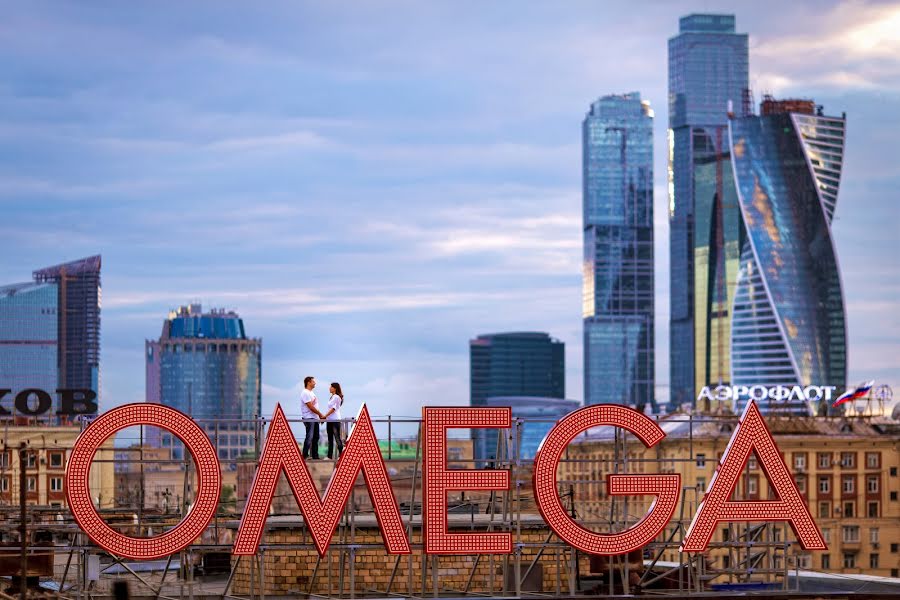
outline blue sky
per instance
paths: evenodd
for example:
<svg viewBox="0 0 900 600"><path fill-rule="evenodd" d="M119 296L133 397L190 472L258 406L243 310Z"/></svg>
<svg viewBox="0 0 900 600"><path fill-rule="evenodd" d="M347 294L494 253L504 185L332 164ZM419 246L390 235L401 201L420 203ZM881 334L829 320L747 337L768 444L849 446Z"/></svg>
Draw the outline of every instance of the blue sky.
<svg viewBox="0 0 900 600"><path fill-rule="evenodd" d="M655 186L658 397L668 397L668 242L665 155L667 38L676 33L678 16L697 11L734 12L739 31L751 33L751 83L756 94L814 97L830 114L848 112L847 154L834 231L845 286L850 332L850 379L900 383L900 285L897 138L900 122L900 5L887 3L767 2L556 2L130 3L8 3L0 26L0 237L3 241L0 282L26 281L34 268L97 253L103 254L102 394L103 408L144 399L143 341L158 336L168 309L192 300L239 311L249 334L263 338L263 411L268 414L279 400L292 412L303 375L341 381L354 409L364 400L376 414L416 415L421 404L466 404L468 397L468 339L480 333L522 329L547 331L567 343L567 396L582 398L580 123L591 101L602 95L639 90L655 109Z"/></svg>

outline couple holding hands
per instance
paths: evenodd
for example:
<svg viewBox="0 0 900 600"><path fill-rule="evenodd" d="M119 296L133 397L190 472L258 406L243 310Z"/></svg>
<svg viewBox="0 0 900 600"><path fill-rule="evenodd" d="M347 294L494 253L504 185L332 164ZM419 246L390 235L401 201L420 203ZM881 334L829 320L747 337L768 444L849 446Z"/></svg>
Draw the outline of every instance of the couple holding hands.
<svg viewBox="0 0 900 600"><path fill-rule="evenodd" d="M310 458L310 452L315 460L319 459L319 426L321 421L325 420L328 439L328 458L332 460L334 447L337 446L337 452L336 459L343 451L343 441L341 437L341 414L340 409L343 402L343 394L340 384L336 382L330 384L330 396L324 413L320 410L317 397L313 391L316 386L316 381L314 377L308 375L304 380L304 389L301 393L301 414L305 428L305 436L302 455L304 459Z"/></svg>

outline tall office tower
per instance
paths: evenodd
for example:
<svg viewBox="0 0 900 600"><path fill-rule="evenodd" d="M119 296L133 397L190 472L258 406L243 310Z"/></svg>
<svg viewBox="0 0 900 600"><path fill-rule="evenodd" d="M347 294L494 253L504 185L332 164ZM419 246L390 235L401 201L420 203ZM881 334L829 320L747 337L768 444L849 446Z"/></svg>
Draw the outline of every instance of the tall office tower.
<svg viewBox="0 0 900 600"><path fill-rule="evenodd" d="M470 406L476 407L487 406L488 398L502 396L536 396L562 399L565 395L565 370L564 343L540 332L513 332L481 335L470 341ZM495 456L496 448L489 448L488 438L496 440L496 436L488 436L488 430L472 429L474 459L482 460Z"/></svg>
<svg viewBox="0 0 900 600"><path fill-rule="evenodd" d="M159 341L146 340L147 400L178 409L199 421L218 449L219 459L234 459L245 453L255 451L253 434L255 423L261 412L261 361L262 339L246 337L242 319L234 312L214 309L205 314L200 304L190 304L170 313L164 323ZM173 458L183 458L183 447L170 433L164 432L151 435L147 442L173 448Z"/></svg>
<svg viewBox="0 0 900 600"><path fill-rule="evenodd" d="M40 421L59 422L66 419L55 415L59 408L56 390L61 388L91 390L99 395L100 383L100 255L33 271L33 281L0 287L0 387L12 390L2 401L3 407L13 413L12 398L20 391L36 388L48 393L51 399L51 409L36 418Z"/></svg>
<svg viewBox="0 0 900 600"><path fill-rule="evenodd" d="M653 114L648 101L642 101L638 92L606 96L593 103L583 123L583 215L584 237L583 291L584 345L584 392L586 405L613 402L643 409L649 404L656 408L654 389L654 306L652 126Z"/></svg>
<svg viewBox="0 0 900 600"><path fill-rule="evenodd" d="M768 96L761 106L761 115L733 119L730 123L730 138L739 203L748 235L742 250L732 326L732 385L835 386L842 392L847 377L846 318L836 252L830 229L838 193L843 161L845 117L827 117L809 100L777 101ZM789 411L805 415L814 408L803 398L789 397L785 403ZM763 409L773 404L763 402ZM738 407L747 401L742 397Z"/></svg>
<svg viewBox="0 0 900 600"><path fill-rule="evenodd" d="M734 15L693 14L680 19L679 34L669 40L669 161L670 281L670 405L692 404L703 386L729 383L730 371L729 341L730 329L730 310L740 258L741 225L727 161L727 109L730 101L738 115L752 112L748 80L748 35L735 32Z"/></svg>

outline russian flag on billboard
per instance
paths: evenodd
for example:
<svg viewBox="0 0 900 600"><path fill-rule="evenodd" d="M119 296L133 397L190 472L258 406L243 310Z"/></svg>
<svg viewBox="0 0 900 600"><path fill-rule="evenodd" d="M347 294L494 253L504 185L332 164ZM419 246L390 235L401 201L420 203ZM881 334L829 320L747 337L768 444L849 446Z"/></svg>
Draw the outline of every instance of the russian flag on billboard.
<svg viewBox="0 0 900 600"><path fill-rule="evenodd" d="M844 403L856 400L866 395L870 391L874 384L874 379L858 387L854 390L846 392L837 398L834 402L832 406L835 407Z"/></svg>

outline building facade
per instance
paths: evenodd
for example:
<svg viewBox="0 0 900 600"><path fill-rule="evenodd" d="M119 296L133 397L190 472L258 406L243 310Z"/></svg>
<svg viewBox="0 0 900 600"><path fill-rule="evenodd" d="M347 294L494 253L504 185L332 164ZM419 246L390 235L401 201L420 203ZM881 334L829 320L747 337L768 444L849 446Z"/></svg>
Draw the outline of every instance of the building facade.
<svg viewBox="0 0 900 600"><path fill-rule="evenodd" d="M840 394L847 384L847 344L846 321L841 281L831 227L842 171L845 117L825 117L812 101L792 100L780 101L767 97L761 106L761 114L730 120L730 138L739 204L747 234L744 240L733 308L732 337L732 385L835 386ZM786 408L801 414L820 409L797 399Z"/></svg>
<svg viewBox="0 0 900 600"><path fill-rule="evenodd" d="M533 396L562 399L565 395L565 366L564 343L541 332L512 332L481 335L470 341L470 407L488 406L488 398L502 396ZM493 456L494 451L489 450L487 430L473 429L472 434L474 459L482 460Z"/></svg>
<svg viewBox="0 0 900 600"><path fill-rule="evenodd" d="M200 304L192 304L171 312L164 322L162 334L158 340L148 340L145 344L147 399L182 411L201 423L218 449L219 458L223 460L234 459L256 450L253 432L261 412L261 371L262 339L247 337L242 319L234 312L214 309L204 314ZM173 458L183 459L183 448L171 434L158 432L147 438L150 444L171 447Z"/></svg>
<svg viewBox="0 0 900 600"><path fill-rule="evenodd" d="M833 418L768 415L766 422L829 549L825 551L806 552L796 543L790 527L784 523L720 523L705 555L708 583L761 580L790 568L848 574L864 574L894 577L900 573L900 422L882 417ZM649 450L631 436L615 439L612 427L579 438L570 445L568 458L560 464L560 489L573 487L580 521L599 531L620 531L643 516L653 498L641 497L613 500L605 491L605 477L611 473L680 473L683 509L676 509L676 515L656 542L669 541L665 548L647 548L652 553L662 551L660 560L679 562L678 546L708 487L736 426L737 416L672 414L659 421L668 437ZM765 500L771 498L767 477L752 455L733 494L736 500Z"/></svg>
<svg viewBox="0 0 900 600"><path fill-rule="evenodd" d="M13 426L4 429L0 446L0 506L18 506L20 499L20 474L23 467L19 450L23 443L27 446L24 466L26 478L25 497L27 505L57 508L67 508L65 480L66 466L76 440L81 433L81 427L73 425L53 426L39 423L28 426ZM94 506L100 508L112 508L115 504L115 493L113 464L114 454L114 438L108 438L98 449L88 478Z"/></svg>
<svg viewBox="0 0 900 600"><path fill-rule="evenodd" d="M0 388L12 390L1 402L4 408L14 414L13 399L22 390L37 389L49 394L52 404L47 412L28 419L54 424L67 420L55 414L59 407L56 390L60 388L91 390L99 397L100 385L100 255L33 271L33 281L0 287Z"/></svg>
<svg viewBox="0 0 900 600"><path fill-rule="evenodd" d="M729 101L739 115L751 112L748 69L748 35L736 32L734 15L693 14L680 19L679 34L668 41L669 154L670 292L670 405L693 404L699 389L707 385L729 384L730 375L730 313L741 250L741 229L728 160L727 117Z"/></svg>
<svg viewBox="0 0 900 600"><path fill-rule="evenodd" d="M585 404L616 403L639 407L656 406L654 390L654 302L652 144L653 113L647 101L642 101L638 92L605 96L593 103L583 123L583 215L584 237L583 288L584 349L584 384Z"/></svg>

